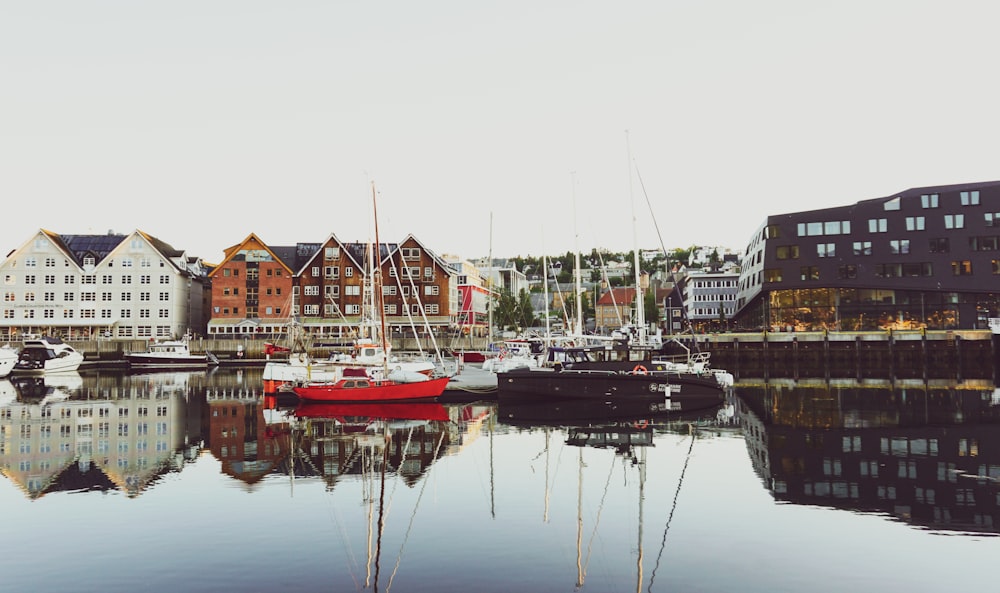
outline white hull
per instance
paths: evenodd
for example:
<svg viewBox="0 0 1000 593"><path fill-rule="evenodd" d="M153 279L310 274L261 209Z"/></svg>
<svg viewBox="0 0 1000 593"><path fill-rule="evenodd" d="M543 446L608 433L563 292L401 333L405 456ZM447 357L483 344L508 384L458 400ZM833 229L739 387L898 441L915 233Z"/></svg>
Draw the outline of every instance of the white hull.
<svg viewBox="0 0 1000 593"><path fill-rule="evenodd" d="M18 354L15 350L5 347L0 349L0 378L8 376L11 372L18 358Z"/></svg>
<svg viewBox="0 0 1000 593"><path fill-rule="evenodd" d="M84 356L57 338L26 339L12 373L26 375L45 375L55 373L75 372L83 362Z"/></svg>
<svg viewBox="0 0 1000 593"><path fill-rule="evenodd" d="M127 353L124 357L130 367L138 369L169 369L202 368L207 367L209 363L209 357L205 354L192 354L187 343L183 341L165 341L151 344L146 352Z"/></svg>

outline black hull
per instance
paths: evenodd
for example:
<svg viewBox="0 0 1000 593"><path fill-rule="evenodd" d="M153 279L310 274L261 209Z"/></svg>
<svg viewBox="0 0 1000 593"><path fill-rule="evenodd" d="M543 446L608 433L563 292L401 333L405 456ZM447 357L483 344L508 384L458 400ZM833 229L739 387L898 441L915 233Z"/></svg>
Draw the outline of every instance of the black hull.
<svg viewBox="0 0 1000 593"><path fill-rule="evenodd" d="M498 398L521 398L528 396L576 399L618 400L624 398L658 398L676 401L690 400L722 402L725 391L713 377L672 373L625 373L603 370L516 369L498 375Z"/></svg>
<svg viewBox="0 0 1000 593"><path fill-rule="evenodd" d="M125 356L130 368L138 370L196 370L205 369L209 366L207 357L196 356L192 357L180 357L168 358L161 356L150 356L139 354L130 354Z"/></svg>

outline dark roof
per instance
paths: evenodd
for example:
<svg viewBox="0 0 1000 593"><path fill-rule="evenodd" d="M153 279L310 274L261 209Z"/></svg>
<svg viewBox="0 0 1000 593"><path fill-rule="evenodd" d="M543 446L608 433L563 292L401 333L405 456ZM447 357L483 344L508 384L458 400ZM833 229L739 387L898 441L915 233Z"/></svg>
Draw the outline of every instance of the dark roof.
<svg viewBox="0 0 1000 593"><path fill-rule="evenodd" d="M164 255L170 258L174 258L179 257L184 254L184 251L175 248L169 244L157 238L145 233L142 234L151 242L152 246Z"/></svg>
<svg viewBox="0 0 1000 593"><path fill-rule="evenodd" d="M316 253L321 247L321 243L298 243L293 246L270 246L268 247L276 257L289 268L297 273Z"/></svg>
<svg viewBox="0 0 1000 593"><path fill-rule="evenodd" d="M92 255L98 262L102 260L125 239L125 235L108 233L104 235L58 235L59 240L63 243L67 252L72 255L78 265L82 265L84 258L88 255Z"/></svg>

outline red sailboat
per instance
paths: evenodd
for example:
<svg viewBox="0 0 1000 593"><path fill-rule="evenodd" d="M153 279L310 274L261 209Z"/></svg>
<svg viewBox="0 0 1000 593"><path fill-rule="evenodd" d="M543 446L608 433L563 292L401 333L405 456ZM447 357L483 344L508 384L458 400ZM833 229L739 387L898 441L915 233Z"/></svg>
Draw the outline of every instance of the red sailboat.
<svg viewBox="0 0 1000 593"><path fill-rule="evenodd" d="M388 359L383 357L382 368L375 373L368 372L363 368L346 368L340 378L334 381L312 382L292 388L300 399L315 402L384 402L434 399L441 395L449 381L449 377L430 378L422 376L411 382L394 379L388 370ZM382 298L381 267L376 259L380 249L375 188L372 183L375 238L373 247L368 249L367 265L373 310L379 313L380 324L378 331L383 353L389 351Z"/></svg>

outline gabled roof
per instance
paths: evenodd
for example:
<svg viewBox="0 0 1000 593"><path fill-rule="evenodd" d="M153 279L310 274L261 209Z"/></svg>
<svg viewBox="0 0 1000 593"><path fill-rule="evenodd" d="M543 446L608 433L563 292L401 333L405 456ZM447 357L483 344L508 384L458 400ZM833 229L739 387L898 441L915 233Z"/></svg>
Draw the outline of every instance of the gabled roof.
<svg viewBox="0 0 1000 593"><path fill-rule="evenodd" d="M322 243L297 243L293 246L269 246L272 253L286 266L297 273L301 273L302 269L308 265L322 247Z"/></svg>
<svg viewBox="0 0 1000 593"><path fill-rule="evenodd" d="M225 249L223 261L216 265L208 275L213 276L221 269L225 263L232 260L239 252L241 248L250 243L254 242L260 245L262 249L266 251L277 261L285 267L289 274L293 274L294 269L286 258L290 258L294 260L295 256L294 252L289 252L290 248L278 247L271 247L259 238L255 233L251 233L241 242ZM283 253L285 257L278 254Z"/></svg>
<svg viewBox="0 0 1000 593"><path fill-rule="evenodd" d="M355 263L363 272L367 271L368 250L371 242L353 242L349 243L341 243L342 246ZM389 255L397 249L398 245L394 243L381 243L378 249L379 257L377 258L380 265L385 262Z"/></svg>
<svg viewBox="0 0 1000 593"><path fill-rule="evenodd" d="M354 265L355 267L364 272L364 264L363 260L358 260L356 256L355 250L348 248L348 244L344 243L337 238L335 234L331 233L326 240L321 243L315 244L309 244L299 243L304 248L297 253L297 258L302 262L296 266L297 274L301 275L307 266L316 258L320 251L327 245L333 243L337 245ZM310 253L306 247L309 246L315 247Z"/></svg>
<svg viewBox="0 0 1000 593"><path fill-rule="evenodd" d="M71 256L78 265L82 266L85 257L89 255L94 257L96 263L101 261L125 240L126 235L109 233L102 235L57 235L47 231L43 231Z"/></svg>
<svg viewBox="0 0 1000 593"><path fill-rule="evenodd" d="M454 273L454 269L449 266L447 262L433 251L429 249L418 239L414 235L410 234L401 242L396 246L392 253L393 253L399 249L401 245L405 244L409 241L412 240L419 245L421 249L431 257L438 266L446 270L450 273Z"/></svg>
<svg viewBox="0 0 1000 593"><path fill-rule="evenodd" d="M613 288L604 292L596 303L598 305L612 306L616 304L620 305L626 303L634 303L635 299L635 289L631 287L620 287Z"/></svg>

